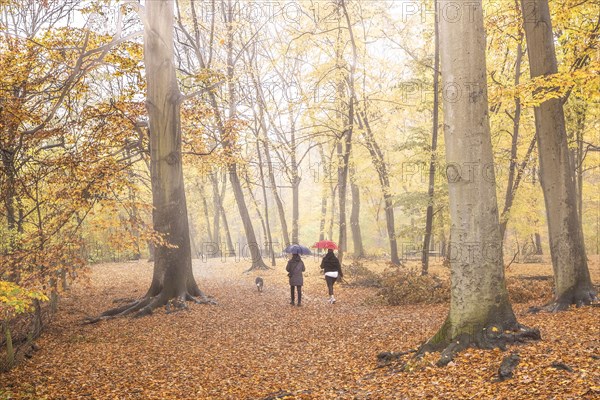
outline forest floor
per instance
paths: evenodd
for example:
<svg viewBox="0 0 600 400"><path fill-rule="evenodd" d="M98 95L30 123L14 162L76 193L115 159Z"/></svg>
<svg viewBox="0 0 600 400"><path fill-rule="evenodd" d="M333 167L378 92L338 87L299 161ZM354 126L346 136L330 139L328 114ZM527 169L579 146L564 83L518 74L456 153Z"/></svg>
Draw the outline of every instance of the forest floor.
<svg viewBox="0 0 600 400"><path fill-rule="evenodd" d="M447 313L447 305L384 306L373 300L377 289L336 285L336 305L327 304L326 284L320 275L316 258L307 257L303 307L290 307L284 259L279 259L276 269L244 274L248 263L232 260L194 260L194 272L200 287L218 301L218 305L190 305L190 310L168 314L161 309L151 316L138 319L122 318L86 325L81 322L115 305L113 299L143 296L151 280L152 264L143 261L90 266L87 282L80 282L63 295L58 312L37 343L40 349L9 372L0 375L0 399L339 399L403 399L426 398L461 399L596 399L600 398L600 307L573 309L557 314L530 314L526 312L532 303L514 305L520 323L541 329L542 341L512 346L506 352L469 349L459 354L451 364L443 368L434 367L437 355L429 355L420 361L409 360L403 371L396 367L377 368L377 354L386 351L403 351L414 349L436 332ZM511 379L501 382L494 381L502 359L511 352L518 352L521 359ZM551 266L513 264L509 274L551 275ZM600 283L600 264L596 258L590 262L595 284ZM258 274L265 279L264 293L258 294L253 282ZM573 372L553 367L552 363L564 363ZM383 265L364 260L363 265L374 269Z"/></svg>

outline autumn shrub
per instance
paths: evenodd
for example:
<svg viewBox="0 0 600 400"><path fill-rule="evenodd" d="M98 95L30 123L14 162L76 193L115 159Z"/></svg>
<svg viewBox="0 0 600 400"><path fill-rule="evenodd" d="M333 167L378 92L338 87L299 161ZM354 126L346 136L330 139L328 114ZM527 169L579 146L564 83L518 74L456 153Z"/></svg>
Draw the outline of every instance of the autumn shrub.
<svg viewBox="0 0 600 400"><path fill-rule="evenodd" d="M350 265L344 265L343 270L344 275L344 279L350 284L354 286L373 287L381 287L381 276L375 272L372 271L363 265L363 263L355 259Z"/></svg>
<svg viewBox="0 0 600 400"><path fill-rule="evenodd" d="M546 300L550 300L553 294L553 288L552 281L544 279L543 280L537 279L526 279L514 277L507 277L507 287L509 294L510 301L513 303L524 303L536 300L541 301Z"/></svg>
<svg viewBox="0 0 600 400"><path fill-rule="evenodd" d="M423 304L445 303L449 301L450 297L450 285L448 279L440 277L434 274L422 276L419 269L413 268L405 269L397 268L393 268L385 270L381 277L381 287L378 294L388 305Z"/></svg>

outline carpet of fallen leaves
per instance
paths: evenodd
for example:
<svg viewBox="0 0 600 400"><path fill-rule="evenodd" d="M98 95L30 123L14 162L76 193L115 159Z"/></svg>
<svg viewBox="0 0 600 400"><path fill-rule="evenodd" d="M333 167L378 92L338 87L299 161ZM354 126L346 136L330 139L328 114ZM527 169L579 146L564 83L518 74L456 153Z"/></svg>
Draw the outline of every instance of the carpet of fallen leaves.
<svg viewBox="0 0 600 400"><path fill-rule="evenodd" d="M410 360L402 367L377 368L376 355L384 351L403 351L415 348L434 333L448 312L444 305L383 306L372 300L376 289L336 285L337 304L327 304L326 285L319 273L317 260L308 258L302 308L289 306L289 290L282 259L274 270L244 274L247 264L243 262L212 260L194 262L194 271L201 288L218 301L218 306L191 305L189 310L168 314L162 309L142 319L120 318L89 325L81 324L84 318L114 306L114 299L143 296L149 284L153 266L145 261L90 266L89 282L76 284L62 299L57 315L37 342L40 349L9 372L0 375L0 398L31 399L407 399L421 398L474 399L559 399L600 398L600 307L591 307L571 310L558 314L526 314L529 304L515 305L520 323L541 329L543 341L511 346L507 352L470 349L463 352L446 368L435 368L436 355L429 355L419 361ZM502 358L512 352L518 352L521 359L512 379L501 382L494 381ZM512 265L511 274L551 274L550 265L536 265L525 271L524 266ZM265 279L265 292L259 295L253 283L258 274ZM591 265L594 282L599 283L600 268L596 259ZM564 363L572 372L552 367L557 362Z"/></svg>

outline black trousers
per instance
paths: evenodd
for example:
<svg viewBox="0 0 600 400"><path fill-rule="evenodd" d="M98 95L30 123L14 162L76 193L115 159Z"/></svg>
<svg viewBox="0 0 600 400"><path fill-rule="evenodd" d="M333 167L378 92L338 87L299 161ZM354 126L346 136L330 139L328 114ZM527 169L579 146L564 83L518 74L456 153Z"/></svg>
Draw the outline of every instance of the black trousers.
<svg viewBox="0 0 600 400"><path fill-rule="evenodd" d="M333 286L337 279L329 276L325 276L325 279L327 284L329 295L331 296L334 294L333 290Z"/></svg>
<svg viewBox="0 0 600 400"><path fill-rule="evenodd" d="M298 304L301 304L302 296L302 286L290 286L291 299L291 303L293 304L295 300L295 287L297 290Z"/></svg>

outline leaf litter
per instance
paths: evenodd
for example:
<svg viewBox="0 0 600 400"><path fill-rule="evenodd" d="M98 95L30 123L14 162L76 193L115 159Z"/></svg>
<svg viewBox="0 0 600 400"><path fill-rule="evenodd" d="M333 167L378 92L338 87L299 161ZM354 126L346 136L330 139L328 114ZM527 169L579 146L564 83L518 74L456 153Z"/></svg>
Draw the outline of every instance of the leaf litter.
<svg viewBox="0 0 600 400"><path fill-rule="evenodd" d="M448 306L432 304L388 306L372 301L377 289L335 285L337 304L328 304L326 285L319 273L317 260L308 258L302 307L289 306L289 289L284 267L244 274L246 263L194 260L194 272L201 289L218 300L218 305L190 305L190 310L167 314L162 308L149 317L113 319L92 325L81 324L84 319L114 306L113 300L142 296L148 287L153 267L147 261L91 265L89 281L75 285L62 299L56 316L37 343L41 348L9 372L0 375L0 399L364 399L402 399L425 398L470 399L488 398L501 399L527 398L586 399L600 398L600 307L574 309L558 314L530 314L525 311L534 303L516 304L514 308L521 323L541 329L542 341L512 346L507 351L467 349L445 368L435 367L435 353L416 361L411 352L436 332L446 315ZM520 360L511 378L499 383L497 378L502 359L512 352L518 353ZM407 352L394 362L378 369L377 355L383 352ZM258 293L253 282L258 274L265 279L264 293ZM600 272L596 263L590 266L596 283Z"/></svg>

